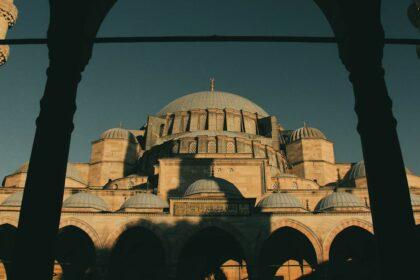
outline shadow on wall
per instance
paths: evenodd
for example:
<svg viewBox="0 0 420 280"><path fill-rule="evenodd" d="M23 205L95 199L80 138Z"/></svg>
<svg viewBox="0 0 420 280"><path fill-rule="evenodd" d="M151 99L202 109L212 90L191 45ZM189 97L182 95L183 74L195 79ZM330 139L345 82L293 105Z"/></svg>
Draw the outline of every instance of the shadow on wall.
<svg viewBox="0 0 420 280"><path fill-rule="evenodd" d="M161 280L168 279L197 280L224 279L228 280L249 279L253 280L286 279L375 279L373 248L373 236L364 230L354 226L347 228L337 235L331 246L329 263L317 264L314 247L304 234L290 227L281 227L262 240L257 236L251 240L235 227L229 217L201 217L194 223L185 219L173 224L163 223L153 223L144 219L140 219L127 225L121 232L116 232L117 238L105 249L96 249L92 240L86 232L74 226L66 226L60 230L57 241L56 266L54 280L63 279L84 279ZM0 257L8 274L11 251L16 228L8 224L0 225ZM269 222L258 224L259 227L268 229Z"/></svg>
<svg viewBox="0 0 420 280"><path fill-rule="evenodd" d="M178 188L170 192L169 197L181 199L195 209L182 216L161 214L169 219L165 222L153 223L149 217L143 214L120 229L114 229L109 242L101 248L96 247L91 236L81 228L70 225L63 227L59 232L56 245L56 264L54 280L88 280L92 279L111 280L162 280L166 279L189 280L220 280L325 279L375 279L375 264L373 236L366 230L353 226L344 229L333 240L329 254L330 263L317 264L317 252L312 243L305 233L288 226L281 227L272 232L270 214L254 212L254 200L248 211L238 211L240 203L248 200L230 189L236 186L225 180L212 177L211 168L213 160L200 160L200 173L193 173L189 165L181 163L178 176L182 179ZM8 275L16 228L9 224L2 224L0 228L0 258ZM188 198L183 196L187 187L197 179L212 178L224 186L219 189L222 195L207 193L206 196ZM217 204L217 208L207 205L206 201ZM156 184L159 178L155 176Z"/></svg>

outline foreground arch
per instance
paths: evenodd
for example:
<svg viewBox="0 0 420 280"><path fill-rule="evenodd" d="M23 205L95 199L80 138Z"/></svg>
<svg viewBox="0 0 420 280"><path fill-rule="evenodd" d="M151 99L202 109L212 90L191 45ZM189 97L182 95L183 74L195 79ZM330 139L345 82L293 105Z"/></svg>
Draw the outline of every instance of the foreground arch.
<svg viewBox="0 0 420 280"><path fill-rule="evenodd" d="M57 240L56 247L56 259L62 271L63 277L65 280L90 279L94 273L94 268L96 260L96 252L94 243L88 234L78 227L70 225L71 226L66 226L60 229Z"/></svg>
<svg viewBox="0 0 420 280"><path fill-rule="evenodd" d="M115 245L112 250L110 261L108 265L109 269L108 279L134 280L138 279L157 280L166 279L166 271L165 250L159 238L150 230L144 227L137 226L135 227L131 227L122 233L116 241Z"/></svg>
<svg viewBox="0 0 420 280"><path fill-rule="evenodd" d="M183 247L178 259L177 279L188 280L200 280L215 279L219 280L238 279L247 279L246 257L243 248L233 235L218 227L211 226L203 228L190 237Z"/></svg>
<svg viewBox="0 0 420 280"><path fill-rule="evenodd" d="M366 221L358 219L348 219L344 221L343 221L336 226L330 231L326 237L323 242L323 260L328 262L329 258L329 254L332 242L337 235L345 229L352 226L355 226L365 230L369 232L373 235L374 233L372 224Z"/></svg>
<svg viewBox="0 0 420 280"><path fill-rule="evenodd" d="M356 226L351 226L346 228L337 234L331 244L329 252L329 263L328 276L333 279L362 279L360 280L376 279L376 253L373 234L366 229Z"/></svg>
<svg viewBox="0 0 420 280"><path fill-rule="evenodd" d="M273 277L283 277L279 279L297 279L304 275L312 272L317 267L318 259L316 250L311 241L307 236L307 235L293 227L285 226L277 229L263 242L259 255L258 268L260 279L265 280L270 280L275 278Z"/></svg>
<svg viewBox="0 0 420 280"><path fill-rule="evenodd" d="M103 243L100 238L99 235L93 227L89 224L82 220L72 217L68 217L70 218L65 218L60 221L60 225L59 226L60 230L68 226L73 226L78 228L84 231L90 238L94 244L97 251L103 248Z"/></svg>
<svg viewBox="0 0 420 280"><path fill-rule="evenodd" d="M0 279L7 279L7 277L10 273L11 267L11 262L13 253L13 249L16 236L17 232L17 228L14 225L7 223L0 225L0 260L1 264L0 275Z"/></svg>

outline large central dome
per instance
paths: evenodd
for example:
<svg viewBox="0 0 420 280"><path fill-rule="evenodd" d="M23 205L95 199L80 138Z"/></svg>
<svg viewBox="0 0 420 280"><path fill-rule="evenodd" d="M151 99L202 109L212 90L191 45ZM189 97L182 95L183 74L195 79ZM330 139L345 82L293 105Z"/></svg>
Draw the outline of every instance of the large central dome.
<svg viewBox="0 0 420 280"><path fill-rule="evenodd" d="M257 114L264 117L269 114L260 107L251 101L245 98L235 94L225 92L217 91L203 91L186 95L179 98L173 101L164 107L157 115L164 115L168 113L172 113L180 111L188 111L194 109L207 109L211 108L220 109L226 109L226 108L246 111Z"/></svg>

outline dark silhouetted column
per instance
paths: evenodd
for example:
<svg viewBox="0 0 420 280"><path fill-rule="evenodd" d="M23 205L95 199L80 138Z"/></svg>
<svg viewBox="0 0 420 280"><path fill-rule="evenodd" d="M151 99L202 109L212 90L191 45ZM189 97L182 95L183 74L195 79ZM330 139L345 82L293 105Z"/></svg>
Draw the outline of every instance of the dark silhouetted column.
<svg viewBox="0 0 420 280"><path fill-rule="evenodd" d="M392 112L392 103L387 91L382 64L384 41L384 33L381 23L380 12L381 0L375 0L341 0L329 1L315 0L326 15L332 27L337 38L340 58L350 74L350 80L353 86L355 97L355 108L358 118L358 131L360 135L365 163L371 209L379 260L380 272L382 279L415 279L415 260L414 253L417 253L414 235L415 224L411 205L408 185L399 142L396 130L396 121Z"/></svg>
<svg viewBox="0 0 420 280"><path fill-rule="evenodd" d="M65 177L71 134L73 130L73 116L76 109L75 105L77 88L81 75L91 56L93 41L103 19L116 0L78 0L68 1L50 0L50 23L48 32L49 66L47 72L47 81L44 94L41 101L41 110L36 122L36 131L32 150L19 220L19 224L13 261L12 280L35 279L52 279L54 254L54 245L58 230L63 196Z"/></svg>

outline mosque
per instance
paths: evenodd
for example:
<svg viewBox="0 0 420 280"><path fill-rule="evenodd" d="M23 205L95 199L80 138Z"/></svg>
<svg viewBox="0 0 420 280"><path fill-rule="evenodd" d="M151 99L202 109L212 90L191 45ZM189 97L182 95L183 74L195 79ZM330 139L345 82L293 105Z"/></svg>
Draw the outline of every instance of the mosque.
<svg viewBox="0 0 420 280"><path fill-rule="evenodd" d="M185 95L171 102L154 115L149 116L145 125L138 129L110 128L92 142L90 161L85 163L68 163L60 228L53 279L303 279L319 271L327 263L329 268L322 270L326 279L342 279L351 274L354 279L368 279L374 272L373 232L364 163L335 162L334 145L321 130L306 125L296 129L285 129L275 117L251 101L238 95L214 90L214 85L210 90ZM6 279L28 167L25 163L4 179L0 191L0 259L2 263L0 279ZM420 178L407 169L407 176L416 223L420 224Z"/></svg>
<svg viewBox="0 0 420 280"><path fill-rule="evenodd" d="M296 129L286 129L278 122L277 118L246 98L227 92L215 91L213 82L210 90L186 95L171 102L159 112L148 117L146 124L139 129L112 128L102 133L92 144L90 160L85 163L68 162L60 228L57 240L53 280L98 280L170 280L222 280L315 279L372 279L375 274L374 236L371 218L364 163L335 162L334 145L320 130L305 125ZM10 268L13 246L29 163L25 163L4 178L0 190L0 279L7 279ZM7 31L16 23L18 12L12 0L0 0L0 39L6 38ZM420 225L420 177L406 169L416 223ZM5 63L9 55L9 46L0 45L0 65Z"/></svg>

